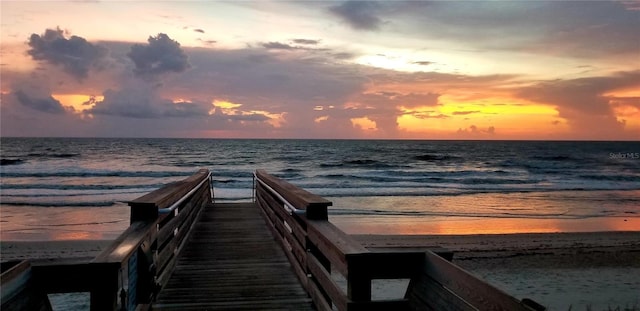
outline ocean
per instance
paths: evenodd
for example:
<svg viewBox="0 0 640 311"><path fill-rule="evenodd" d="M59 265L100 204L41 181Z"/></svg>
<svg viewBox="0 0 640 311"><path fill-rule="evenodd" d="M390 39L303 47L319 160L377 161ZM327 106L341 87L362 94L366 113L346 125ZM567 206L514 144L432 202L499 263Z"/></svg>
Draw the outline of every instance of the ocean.
<svg viewBox="0 0 640 311"><path fill-rule="evenodd" d="M0 215L1 240L94 239L113 239L129 225L127 202L171 182L185 178L202 167L212 171L215 200L220 201L248 201L252 199L253 171L261 169L334 202L329 212L331 220L348 233L444 234L601 231L640 230L640 142L496 141L336 140L159 139L100 138L1 138Z"/></svg>

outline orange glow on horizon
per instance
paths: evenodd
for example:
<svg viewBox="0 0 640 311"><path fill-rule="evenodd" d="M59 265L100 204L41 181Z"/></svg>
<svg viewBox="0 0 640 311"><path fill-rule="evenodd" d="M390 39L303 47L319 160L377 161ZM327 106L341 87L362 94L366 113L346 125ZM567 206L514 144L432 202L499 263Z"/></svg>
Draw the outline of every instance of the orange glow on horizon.
<svg viewBox="0 0 640 311"><path fill-rule="evenodd" d="M568 123L559 120L557 110L552 106L530 103L515 99L499 97L495 97L464 101L460 101L451 96L444 95L439 98L440 105L436 107L420 107L414 108L400 107L404 114L398 118L399 128L404 131L415 133L424 133L438 131L442 132L455 133L459 130L464 130L473 125L479 130L471 134L493 134L498 133L501 137L508 136L525 136L560 133L569 131ZM488 128L493 128L495 132L491 132Z"/></svg>
<svg viewBox="0 0 640 311"><path fill-rule="evenodd" d="M59 101L63 106L69 107L74 109L75 113L80 113L85 110L92 108L95 104L91 102L92 96L96 102L103 101L105 96L96 96L81 94L52 94L51 96L55 99Z"/></svg>

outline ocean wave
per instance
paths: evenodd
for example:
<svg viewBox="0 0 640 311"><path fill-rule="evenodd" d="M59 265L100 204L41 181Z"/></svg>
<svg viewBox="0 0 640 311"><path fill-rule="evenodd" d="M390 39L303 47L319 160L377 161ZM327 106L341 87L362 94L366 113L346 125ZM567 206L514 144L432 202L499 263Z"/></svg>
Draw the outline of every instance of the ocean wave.
<svg viewBox="0 0 640 311"><path fill-rule="evenodd" d="M640 183L640 175L620 175L608 174L606 175L581 175L578 177L582 178L594 180L612 181L627 182L635 182Z"/></svg>
<svg viewBox="0 0 640 311"><path fill-rule="evenodd" d="M435 154L425 154L421 155L418 155L413 157L414 160L425 161L433 161L431 162L440 161L453 161L453 160L457 161L461 160L461 158L456 156L447 155Z"/></svg>
<svg viewBox="0 0 640 311"><path fill-rule="evenodd" d="M165 177L178 177L182 176L186 177L192 175L192 171L187 172L173 171L97 171L86 170L82 171L60 171L44 172L40 171L32 172L24 171L2 172L2 177L30 177L35 178L58 177L152 177L156 178Z"/></svg>
<svg viewBox="0 0 640 311"><path fill-rule="evenodd" d="M546 156L536 155L538 156L534 156L530 157L531 159L547 161L576 161L580 159L578 159L570 156L562 155L552 155L554 156L548 155L550 156L544 155Z"/></svg>
<svg viewBox="0 0 640 311"><path fill-rule="evenodd" d="M509 179L487 178L468 178L466 179L462 179L452 180L452 182L456 182L462 184L474 185L475 184L485 184L502 185L517 184L515 185L526 184L537 184L543 181L539 179L529 179L525 180L521 179Z"/></svg>
<svg viewBox="0 0 640 311"><path fill-rule="evenodd" d="M124 188L120 187L110 188L84 188L81 186L69 188L47 187L27 188L29 187L11 188L3 187L2 198L11 197L28 197L32 198L47 197L70 197L85 196L108 195L144 194L159 188L162 186L157 186L141 188ZM38 190L37 192L33 190Z"/></svg>
<svg viewBox="0 0 640 311"><path fill-rule="evenodd" d="M2 158L4 159L0 159L0 166L16 165L24 163L25 161L21 159L6 159Z"/></svg>
<svg viewBox="0 0 640 311"><path fill-rule="evenodd" d="M31 153L27 154L28 157L37 158L69 158L78 157L81 155L78 153Z"/></svg>
<svg viewBox="0 0 640 311"><path fill-rule="evenodd" d="M73 185L41 183L33 184L19 184L3 183L1 187L4 190L22 189L27 190L49 189L50 190L115 190L128 189L137 190L141 189L146 190L159 188L165 185L161 183L149 184L123 185L113 185L91 184L77 184ZM2 196L6 196L6 192L2 192Z"/></svg>
<svg viewBox="0 0 640 311"><path fill-rule="evenodd" d="M359 168L363 167L380 169L385 168L389 168L402 167L401 165L391 164L383 162L370 159L357 159L353 160L345 160L337 162L332 162L322 163L318 165L321 168L341 168L345 167L350 168Z"/></svg>
<svg viewBox="0 0 640 311"><path fill-rule="evenodd" d="M112 206L122 202L110 200L98 201L81 201L77 202L63 201L28 201L16 200L12 201L12 199L6 200L3 196L2 205L11 206L23 206L46 207L103 207Z"/></svg>

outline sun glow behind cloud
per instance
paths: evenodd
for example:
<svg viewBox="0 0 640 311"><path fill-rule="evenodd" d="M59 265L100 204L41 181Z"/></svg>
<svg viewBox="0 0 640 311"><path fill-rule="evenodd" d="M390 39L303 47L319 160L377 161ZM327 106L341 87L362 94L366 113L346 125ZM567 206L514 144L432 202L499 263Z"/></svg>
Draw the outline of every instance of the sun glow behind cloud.
<svg viewBox="0 0 640 311"><path fill-rule="evenodd" d="M96 102L104 101L104 96L97 96L81 94L52 94L52 97L59 101L63 106L73 109L74 113L82 114L84 110L90 109L94 107Z"/></svg>

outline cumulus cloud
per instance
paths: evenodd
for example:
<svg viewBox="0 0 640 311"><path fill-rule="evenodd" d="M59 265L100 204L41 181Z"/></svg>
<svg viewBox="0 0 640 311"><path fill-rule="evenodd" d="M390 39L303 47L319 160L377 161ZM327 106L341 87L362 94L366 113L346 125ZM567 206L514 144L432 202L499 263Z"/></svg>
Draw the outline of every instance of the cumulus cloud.
<svg viewBox="0 0 640 311"><path fill-rule="evenodd" d="M569 125L575 130L597 134L599 132L603 134L619 132L624 130L624 121L616 118L612 108L612 102L614 98L607 94L615 90L633 87L640 87L640 70L631 72L622 72L612 76L583 78L564 80L544 81L533 86L520 89L516 94L518 97L545 104L555 105L560 117L566 119ZM617 102L626 98L615 98ZM594 128L594 124L599 125Z"/></svg>
<svg viewBox="0 0 640 311"><path fill-rule="evenodd" d="M132 46L130 51L127 55L135 64L134 72L138 77L153 78L168 72L183 72L191 67L187 56L177 41L173 40L167 35L163 33L159 33L156 37L150 36L146 45L140 44L136 44Z"/></svg>
<svg viewBox="0 0 640 311"><path fill-rule="evenodd" d="M85 113L97 115L111 115L132 118L151 118L174 117L194 117L207 116L209 111L210 106L201 103L193 102L175 102L160 97L155 90L148 86L144 85L132 85L119 90L108 89L103 93L104 99L101 101L94 101L91 109L85 110Z"/></svg>
<svg viewBox="0 0 640 311"><path fill-rule="evenodd" d="M35 110L48 113L55 114L61 114L65 113L65 109L58 100L49 95L48 97L39 97L30 95L21 90L18 90L13 93L20 104Z"/></svg>
<svg viewBox="0 0 640 311"><path fill-rule="evenodd" d="M379 14L380 4L376 2L366 1L347 1L343 3L329 8L329 12L338 17L350 25L353 29L360 30L367 30L371 31L378 30L384 21L375 14Z"/></svg>
<svg viewBox="0 0 640 311"><path fill-rule="evenodd" d="M69 39L65 38L64 30L58 29L47 29L43 35L33 34L30 36L28 44L30 48L27 52L34 60L44 61L54 65L62 66L63 70L69 74L80 80L87 78L90 68L95 67L99 67L101 61L107 54L107 49L99 45L92 44L82 37L72 35Z"/></svg>

